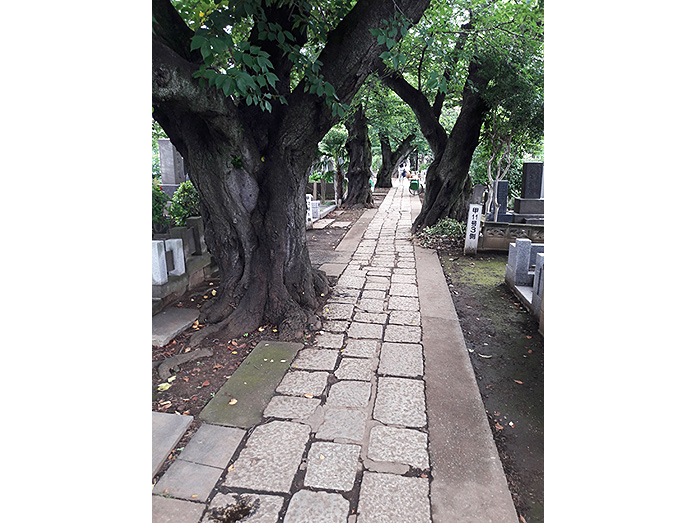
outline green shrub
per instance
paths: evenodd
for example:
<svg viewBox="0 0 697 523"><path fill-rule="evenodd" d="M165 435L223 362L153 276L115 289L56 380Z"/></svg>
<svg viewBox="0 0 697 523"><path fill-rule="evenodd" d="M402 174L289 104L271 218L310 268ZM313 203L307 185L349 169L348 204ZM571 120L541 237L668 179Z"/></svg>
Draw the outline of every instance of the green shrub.
<svg viewBox="0 0 697 523"><path fill-rule="evenodd" d="M448 245L453 246L457 246L463 243L466 230L465 224L451 218L443 218L432 226L424 228L417 236L419 243L425 247L434 248L440 247Z"/></svg>
<svg viewBox="0 0 697 523"><path fill-rule="evenodd" d="M199 205L200 205L199 195L191 181L184 181L178 188L172 198L172 204L169 210L169 213L175 226L185 226L187 218L200 215Z"/></svg>
<svg viewBox="0 0 697 523"><path fill-rule="evenodd" d="M153 230L157 229L158 231L165 227L168 223L168 218L165 214L166 205L169 200L168 196L162 189L159 184L159 180L155 178L152 181L152 226Z"/></svg>

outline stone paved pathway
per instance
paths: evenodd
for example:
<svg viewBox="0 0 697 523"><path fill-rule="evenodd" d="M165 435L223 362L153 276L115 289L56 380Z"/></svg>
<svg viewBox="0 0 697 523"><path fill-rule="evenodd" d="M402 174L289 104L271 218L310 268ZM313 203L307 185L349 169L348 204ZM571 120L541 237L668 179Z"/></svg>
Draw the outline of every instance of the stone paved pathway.
<svg viewBox="0 0 697 523"><path fill-rule="evenodd" d="M410 196L406 186L392 188L367 228L322 313L324 325L314 344L299 351L264 412L265 421L237 440L237 432L226 433L227 441L239 441L237 449L227 445L220 460L210 461L210 448L198 444L207 451L208 461L196 457L193 450L172 465L153 490L153 522L212 522L211 509L239 501L241 495L257 509L249 522L333 522L364 523L382 521L405 522L431 522L431 472L421 319L417 285L414 247L409 240L412 220ZM205 423L198 432L212 430ZM180 468L190 475L182 478Z"/></svg>

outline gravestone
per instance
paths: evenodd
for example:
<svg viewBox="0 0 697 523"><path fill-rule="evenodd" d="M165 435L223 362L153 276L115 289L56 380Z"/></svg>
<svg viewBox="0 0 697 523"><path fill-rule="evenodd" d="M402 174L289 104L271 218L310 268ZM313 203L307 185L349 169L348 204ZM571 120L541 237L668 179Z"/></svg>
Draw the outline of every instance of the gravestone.
<svg viewBox="0 0 697 523"><path fill-rule="evenodd" d="M513 219L514 223L518 223L535 224L540 225L544 224L544 177L543 162L527 162L523 164L523 170L521 190L521 198L514 199L514 208Z"/></svg>
<svg viewBox="0 0 697 523"><path fill-rule="evenodd" d="M474 184L471 200L473 204L482 204L483 202L484 193L486 188L483 184Z"/></svg>
<svg viewBox="0 0 697 523"><path fill-rule="evenodd" d="M513 217L512 213L507 212L507 203L509 186L509 182L506 180L499 180L495 185L497 203L498 203L500 207L496 216L494 216L495 210L492 202L492 211L486 216L487 221L502 222L512 223ZM493 198L493 194L489 196Z"/></svg>
<svg viewBox="0 0 697 523"><path fill-rule="evenodd" d="M169 139L158 139L160 163L162 178L162 190L171 198L176 191L180 184L186 181L186 176L183 159Z"/></svg>

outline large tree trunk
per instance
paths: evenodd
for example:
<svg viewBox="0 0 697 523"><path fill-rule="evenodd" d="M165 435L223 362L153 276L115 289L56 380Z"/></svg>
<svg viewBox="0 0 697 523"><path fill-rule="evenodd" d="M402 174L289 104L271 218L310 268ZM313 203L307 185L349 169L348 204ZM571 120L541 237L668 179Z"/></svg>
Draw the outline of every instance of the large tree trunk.
<svg viewBox="0 0 697 523"><path fill-rule="evenodd" d="M399 145L395 151L392 151L388 135L381 133L380 138L382 161L381 167L377 175L376 187L387 188L392 188L392 177L399 165L403 162L413 149L411 142L415 139L415 135L411 134L404 139Z"/></svg>
<svg viewBox="0 0 697 523"><path fill-rule="evenodd" d="M478 143L480 131L487 108L485 101L480 94L486 83L479 75L480 66L474 61L470 63L467 85L463 90L460 116L449 136L438 121L443 103L444 95L440 92L431 106L424 94L411 86L406 80L396 73L390 73L383 78L384 83L389 87L412 108L419 123L423 135L429 143L434 159L427 171L425 183L426 190L421 211L412 225L412 232L418 232L421 228L435 224L438 220L447 217L466 222L467 214L466 203L471 194L472 186L469 171L473 153Z"/></svg>
<svg viewBox="0 0 697 523"><path fill-rule="evenodd" d="M346 145L349 156L349 165L347 173L348 183L347 197L344 203L344 207L357 207L361 206L372 207L373 199L369 181L371 176L372 153L368 134L367 119L364 107L361 103L354 114L348 127L349 137Z"/></svg>
<svg viewBox="0 0 697 523"><path fill-rule="evenodd" d="M338 120L324 100L307 92L304 81L290 91L291 64L288 57L270 40L256 41L259 47L267 51L279 79L277 87L288 103L272 102L272 113L262 112L259 107L236 103L235 99L191 77L203 62L200 52L190 50L192 32L167 0L153 0L152 95L153 114L183 157L187 171L200 196L207 245L219 265L221 282L217 296L202 310L201 319L208 327L201 331L202 335L238 337L266 323L279 326L281 335L302 336L304 328L316 322L314 314L320 296L328 291L326 275L311 268L305 233L305 189L308 171L318 142ZM334 86L337 97L343 103L349 103L367 76L376 66L384 46L379 46L368 30L394 14L395 6L391 0L370 1L360 0L331 33L320 57L324 78ZM307 38L302 27L292 27L291 6L268 9L269 21L279 24L300 42ZM426 0L409 3L406 15L417 21L428 4Z"/></svg>

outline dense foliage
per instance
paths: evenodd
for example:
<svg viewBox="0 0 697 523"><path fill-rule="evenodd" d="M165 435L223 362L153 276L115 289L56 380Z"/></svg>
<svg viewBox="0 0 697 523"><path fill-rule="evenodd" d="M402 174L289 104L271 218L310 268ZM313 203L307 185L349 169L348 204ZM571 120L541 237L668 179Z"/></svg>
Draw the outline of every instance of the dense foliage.
<svg viewBox="0 0 697 523"><path fill-rule="evenodd" d="M169 214L175 226L185 226L187 218L200 215L200 206L199 195L192 183L187 180L179 185L172 198L172 203L169 210Z"/></svg>

